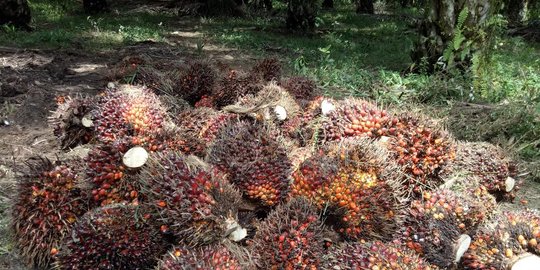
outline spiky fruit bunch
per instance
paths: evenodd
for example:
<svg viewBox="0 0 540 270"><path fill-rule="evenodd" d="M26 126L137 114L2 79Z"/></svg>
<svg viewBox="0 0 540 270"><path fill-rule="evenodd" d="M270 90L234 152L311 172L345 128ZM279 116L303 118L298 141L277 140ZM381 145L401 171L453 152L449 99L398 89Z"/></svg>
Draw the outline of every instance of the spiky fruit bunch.
<svg viewBox="0 0 540 270"><path fill-rule="evenodd" d="M94 127L97 138L102 142L108 143L121 139L130 139L134 144L143 145L153 142L154 138L161 133L165 121L166 113L158 97L149 90L142 87L130 86L122 86L116 89L108 90L101 96L97 105L97 109L93 112L94 116Z"/></svg>
<svg viewBox="0 0 540 270"><path fill-rule="evenodd" d="M236 116L232 114L219 112L209 108L196 108L196 109L183 112L177 116L176 121L177 125L189 135L195 138L201 139L203 144L202 147L206 149L210 143L214 141L219 131L227 122Z"/></svg>
<svg viewBox="0 0 540 270"><path fill-rule="evenodd" d="M322 140L327 141L341 140L348 137L355 137L364 136L372 138L380 136L388 132L386 126L389 118L386 111L378 108L376 105L363 100L353 99L348 99L338 103L336 109L328 113L327 118L323 120L321 127L320 136Z"/></svg>
<svg viewBox="0 0 540 270"><path fill-rule="evenodd" d="M538 212L527 210L526 211L506 212L501 215L491 223L486 225L480 229L474 237L470 247L463 257L462 264L463 269L495 270L498 269L535 269L538 265L540 258L536 257L536 263L525 268L516 266L521 260L525 260L529 256L535 257L526 251L528 250L538 255L538 237L539 233L538 222L540 217Z"/></svg>
<svg viewBox="0 0 540 270"><path fill-rule="evenodd" d="M296 140L303 146L308 145L315 141L316 141L316 132L319 128L321 120L321 103L324 99L323 97L319 97L312 100L306 105L304 105L305 109L297 115L287 119L285 122L280 125L280 128L287 136Z"/></svg>
<svg viewBox="0 0 540 270"><path fill-rule="evenodd" d="M386 133L389 138L387 145L394 155L398 163L409 176L408 181L405 183L409 190L420 194L423 189L433 188L442 182L439 177L439 171L448 163L455 158L455 145L449 134L442 130L433 127L435 124L423 119L407 114L393 118L389 127Z"/></svg>
<svg viewBox="0 0 540 270"><path fill-rule="evenodd" d="M281 86L287 90L293 97L300 101L305 101L300 103L304 105L308 105L306 101L312 100L315 96L315 92L317 88L316 83L312 80L306 77L300 77L292 77L288 79L281 83Z"/></svg>
<svg viewBox="0 0 540 270"><path fill-rule="evenodd" d="M198 62L192 62L189 66L181 75L177 86L175 92L180 96L191 104L194 104L202 98L203 96L211 94L215 83L216 77L217 76L215 71L208 63Z"/></svg>
<svg viewBox="0 0 540 270"><path fill-rule="evenodd" d="M201 248L192 249L184 247L175 247L159 264L157 268L159 270L182 270L186 269L207 270L238 270L245 269L242 266L240 261L226 245L212 245Z"/></svg>
<svg viewBox="0 0 540 270"><path fill-rule="evenodd" d="M64 242L57 256L57 268L62 269L151 269L165 250L164 241L159 231L149 222L153 217L140 207L115 204L95 209L86 213L76 224L73 228L71 237L66 237Z"/></svg>
<svg viewBox="0 0 540 270"><path fill-rule="evenodd" d="M474 143L462 142L457 145L456 154L456 159L450 163L445 173L451 173L456 171L460 171L472 174L480 179L482 185L486 186L489 192L495 195L497 199L513 200L519 187L515 181L517 173L516 164L509 159L501 148L488 143Z"/></svg>
<svg viewBox="0 0 540 270"><path fill-rule="evenodd" d="M92 110L94 105L92 99L88 98L73 98L69 97L61 97L57 98L57 108L48 119L49 125L53 128L55 136L60 140L62 150L74 147L80 144L88 143L93 137L92 121L90 113Z"/></svg>
<svg viewBox="0 0 540 270"><path fill-rule="evenodd" d="M287 155L287 151L284 146L281 139L274 130L258 122L242 121L232 121L223 128L221 130L209 152L207 159L209 162L218 166L228 173L230 181L240 189L249 198L257 201L265 205L274 205L283 199L287 195L289 178L292 165Z"/></svg>
<svg viewBox="0 0 540 270"><path fill-rule="evenodd" d="M385 150L369 140L360 140L356 142L346 142L342 145L333 145L328 147L326 151L307 160L300 167L293 175L294 181L291 188L293 196L300 195L305 196L313 200L320 208L329 207L331 215L336 215L339 219L337 226L338 231L348 238L359 239L387 239L392 235L401 223L401 213L404 199L399 189L400 177L396 170L397 166L393 163Z"/></svg>
<svg viewBox="0 0 540 270"><path fill-rule="evenodd" d="M104 206L110 204L123 202L137 204L139 199L139 193L138 188L129 176L132 172L128 171L128 169L122 162L124 154L129 150L132 145L123 141L118 141L111 144L104 144L98 145L90 151L88 155L85 159L87 165L86 170L87 177L90 177L91 194L94 205Z"/></svg>
<svg viewBox="0 0 540 270"><path fill-rule="evenodd" d="M403 239L406 245L411 249L422 255L430 262L443 268L449 268L460 260L463 250L467 248L468 242L471 238L467 234L473 234L478 226L490 216L495 207L494 200L475 201L482 196L476 192L485 192L487 191L480 189L469 195L474 197L465 197L465 196L446 189L439 189L432 191L423 191L423 198L412 201L408 217L403 230Z"/></svg>
<svg viewBox="0 0 540 270"><path fill-rule="evenodd" d="M405 248L398 242L385 243L378 241L372 242L355 242L332 248L330 252L329 265L326 269L335 269L354 270L371 270L375 269L380 270L432 270L439 269L435 266L431 265L413 252Z"/></svg>
<svg viewBox="0 0 540 270"><path fill-rule="evenodd" d="M227 76L221 80L218 84L214 89L211 96L214 98L214 104L219 108L229 105L233 104L241 97L250 94L255 94L262 89L262 85L260 81L254 80L249 76L238 74L237 70L231 70Z"/></svg>
<svg viewBox="0 0 540 270"><path fill-rule="evenodd" d="M148 197L145 203L149 205L159 213L161 227L164 232L170 231L181 241L186 244L202 244L215 241L227 236L225 232L231 228L227 227L233 223L237 213L238 205L241 199L241 195L224 181L215 178L211 171L205 168L206 164L192 156L188 157L173 153L157 154L149 160L140 178L143 191Z"/></svg>
<svg viewBox="0 0 540 270"><path fill-rule="evenodd" d="M140 66L137 70L136 74L132 77L126 80L132 84L137 84L145 86L155 91L163 93L170 93L172 89L173 81L169 78L168 74L161 71L153 67L149 66Z"/></svg>
<svg viewBox="0 0 540 270"><path fill-rule="evenodd" d="M14 199L14 204L12 212L12 226L17 246L22 256L32 267L45 268L49 265L51 259L58 251L60 242L64 237L68 236L75 221L87 211L88 207L79 189L79 174L74 168L79 164L61 162L53 165L49 160L40 159L29 162L30 171L20 181L18 185L18 191Z"/></svg>
<svg viewBox="0 0 540 270"><path fill-rule="evenodd" d="M213 97L209 95L203 95L200 100L195 103L194 106L196 108L205 107L210 108L214 108L215 106L215 102Z"/></svg>
<svg viewBox="0 0 540 270"><path fill-rule="evenodd" d="M276 81L280 80L282 71L281 63L280 65L279 61L275 58L266 58L257 63L253 68L251 72L254 78L259 78L265 81L270 81L274 80Z"/></svg>
<svg viewBox="0 0 540 270"><path fill-rule="evenodd" d="M322 269L322 257L324 250L325 243L324 238L324 227L322 223L319 219L319 215L316 207L306 200L302 198L295 198L287 203L278 205L260 225L251 243L251 250L260 269Z"/></svg>

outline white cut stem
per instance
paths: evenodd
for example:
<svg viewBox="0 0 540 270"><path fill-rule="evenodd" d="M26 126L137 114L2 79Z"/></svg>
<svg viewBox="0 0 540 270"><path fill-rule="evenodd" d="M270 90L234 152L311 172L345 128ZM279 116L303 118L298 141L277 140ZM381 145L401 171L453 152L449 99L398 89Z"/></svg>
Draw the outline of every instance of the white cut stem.
<svg viewBox="0 0 540 270"><path fill-rule="evenodd" d="M135 146L127 151L124 155L123 157L123 161L124 165L130 168L137 168L141 167L145 164L149 157L148 153L144 148L139 146Z"/></svg>
<svg viewBox="0 0 540 270"><path fill-rule="evenodd" d="M285 108L282 106L278 105L274 108L274 112L276 116L276 118L280 121L285 121L283 120L287 119L287 112Z"/></svg>
<svg viewBox="0 0 540 270"><path fill-rule="evenodd" d="M454 261L455 263L459 262L462 257L464 254L468 249L471 243L471 238L470 236L466 234L462 234L458 240L456 244L456 251Z"/></svg>
<svg viewBox="0 0 540 270"><path fill-rule="evenodd" d="M323 115L327 115L331 112L335 110L335 105L334 105L327 100L323 100L321 103L321 111Z"/></svg>
<svg viewBox="0 0 540 270"><path fill-rule="evenodd" d="M506 192L510 192L514 189L515 185L515 179L511 177L507 177L507 179L505 181L505 190Z"/></svg>
<svg viewBox="0 0 540 270"><path fill-rule="evenodd" d="M536 255L529 253L525 253L520 256L520 258L515 261L512 265L510 269L513 270L536 270L540 269L540 257Z"/></svg>
<svg viewBox="0 0 540 270"><path fill-rule="evenodd" d="M87 114L82 117L81 122L83 126L88 128L93 126L93 120L92 120L90 115L88 114Z"/></svg>

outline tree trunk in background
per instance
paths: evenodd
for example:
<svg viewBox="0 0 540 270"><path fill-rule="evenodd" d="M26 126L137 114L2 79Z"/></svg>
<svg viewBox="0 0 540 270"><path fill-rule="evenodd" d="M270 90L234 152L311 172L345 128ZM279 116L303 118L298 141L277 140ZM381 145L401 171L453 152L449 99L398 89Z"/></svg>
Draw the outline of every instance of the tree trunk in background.
<svg viewBox="0 0 540 270"><path fill-rule="evenodd" d="M322 4L322 8L325 9L334 9L334 1L332 0L324 0Z"/></svg>
<svg viewBox="0 0 540 270"><path fill-rule="evenodd" d="M424 66L428 72L433 72L438 61L443 55L444 50L453 42L459 14L467 5L468 11L466 19L462 28L467 30L462 33L466 40L481 30L483 25L491 11L492 7L491 0L431 0L431 5L425 18L419 24L418 30L420 35L420 39L416 42L411 55L412 59L417 67ZM469 47L481 46L483 44L473 44ZM468 63L461 63L466 66ZM465 42L460 43L465 45Z"/></svg>
<svg viewBox="0 0 540 270"><path fill-rule="evenodd" d="M0 0L0 25L6 24L10 24L23 29L27 30L31 30L29 24L31 20L31 15L29 6L27 0Z"/></svg>
<svg viewBox="0 0 540 270"><path fill-rule="evenodd" d="M528 17L529 0L506 0L504 10L508 20L510 26L518 26L522 25L527 21Z"/></svg>
<svg viewBox="0 0 540 270"><path fill-rule="evenodd" d="M93 14L99 13L107 10L108 5L107 4L106 0L83 0L83 4L84 10L86 13Z"/></svg>
<svg viewBox="0 0 540 270"><path fill-rule="evenodd" d="M374 14L374 0L357 0L356 3L357 7L356 8L356 13L359 14Z"/></svg>

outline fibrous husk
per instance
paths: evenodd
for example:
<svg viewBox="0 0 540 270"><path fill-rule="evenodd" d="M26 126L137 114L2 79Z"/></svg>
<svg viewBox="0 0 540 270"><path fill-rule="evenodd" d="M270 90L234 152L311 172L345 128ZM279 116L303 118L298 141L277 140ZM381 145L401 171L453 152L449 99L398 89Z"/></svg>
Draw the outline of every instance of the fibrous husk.
<svg viewBox="0 0 540 270"><path fill-rule="evenodd" d="M241 194L219 175L214 173L209 166L199 159L193 156L185 156L170 152L153 155L139 178L143 193L149 198L143 203L147 204L159 214L159 222L163 232L169 232L176 236L179 241L186 245L200 245L218 241L227 237L233 232L242 229L237 221L238 208L241 201Z"/></svg>
<svg viewBox="0 0 540 270"><path fill-rule="evenodd" d="M274 83L270 83L263 87L261 91L254 95L249 95L240 99L236 104L227 106L223 108L224 111L249 116L259 120L281 122L287 119L296 117L300 111L300 107L290 95L288 92Z"/></svg>
<svg viewBox="0 0 540 270"><path fill-rule="evenodd" d="M312 199L319 208L328 208L329 214L337 218L336 228L345 238L360 239L389 239L402 223L405 198L401 188L403 177L399 172L397 165L392 161L385 149L367 139L352 141L345 141L339 144L328 145L325 149L305 161L293 174L293 182L291 188L291 196L302 196Z"/></svg>
<svg viewBox="0 0 540 270"><path fill-rule="evenodd" d="M14 198L12 213L12 227L14 234L15 245L19 250L22 257L31 267L47 268L60 248L60 242L69 235L76 220L88 210L88 204L80 190L81 174L78 169L81 165L79 160L51 162L42 158L35 158L27 162L28 170L19 180L17 193Z"/></svg>
<svg viewBox="0 0 540 270"><path fill-rule="evenodd" d="M303 198L295 198L285 204L278 205L260 225L251 243L250 249L254 256L258 269L320 269L323 264L322 255L324 254L325 238L325 228L322 221L319 218L319 214L316 206L312 205L309 201Z"/></svg>
<svg viewBox="0 0 540 270"><path fill-rule="evenodd" d="M515 197L516 193L519 189L519 181L517 180L517 164L508 157L501 148L488 143L478 142L458 142L456 149L456 158L452 161L449 164L441 174L445 175L462 174L474 176L480 179L480 184L484 186L499 200L505 200L512 201Z"/></svg>
<svg viewBox="0 0 540 270"><path fill-rule="evenodd" d="M344 243L337 246L333 246L325 257L327 264L326 269L361 270L383 269L402 270L435 270L440 268L427 262L421 257L404 247L400 242L396 241L386 243L377 241L371 242L358 242Z"/></svg>
<svg viewBox="0 0 540 270"><path fill-rule="evenodd" d="M322 121L321 112L321 102L326 99L319 97L310 101L298 115L288 118L284 123L280 123L279 127L286 136L297 141L302 146L313 146L317 144L318 131L320 130Z"/></svg>
<svg viewBox="0 0 540 270"><path fill-rule="evenodd" d="M262 123L242 120L229 122L219 133L214 143L210 148L206 160L224 170L231 182L241 190L247 197L267 206L274 205L286 197L292 165L287 155L287 150L278 132Z"/></svg>
<svg viewBox="0 0 540 270"><path fill-rule="evenodd" d="M132 84L136 84L144 86L158 93L163 94L169 94L173 92L173 87L174 83L169 73L164 72L157 69L151 66L139 66L134 76L132 81L129 82Z"/></svg>
<svg viewBox="0 0 540 270"><path fill-rule="evenodd" d="M80 97L72 98L70 96L57 98L57 108L48 119L49 125L54 129L54 134L60 142L62 149L72 148L78 145L87 143L91 141L93 137L93 120L90 113L94 108L95 105L93 99Z"/></svg>
<svg viewBox="0 0 540 270"><path fill-rule="evenodd" d="M57 257L56 264L56 269L148 269L154 266L158 260L166 251L166 246L162 234L151 223L153 218L146 209L132 205L114 204L92 210L87 213L74 225L71 237L66 237Z"/></svg>

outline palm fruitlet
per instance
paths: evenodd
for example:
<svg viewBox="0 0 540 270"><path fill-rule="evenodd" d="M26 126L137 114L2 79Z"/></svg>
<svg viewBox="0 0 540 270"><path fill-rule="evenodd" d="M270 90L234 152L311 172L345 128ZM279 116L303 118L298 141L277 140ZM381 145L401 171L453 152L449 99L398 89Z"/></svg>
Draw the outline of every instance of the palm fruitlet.
<svg viewBox="0 0 540 270"><path fill-rule="evenodd" d="M75 169L80 165L75 161L52 163L48 160L39 158L28 162L29 170L20 180L18 186L18 191L14 199L14 204L12 212L12 226L17 247L24 260L32 267L45 268L49 265L60 248L60 241L70 234L72 228L77 219L85 213L88 207L79 187L81 174Z"/></svg>
<svg viewBox="0 0 540 270"><path fill-rule="evenodd" d="M187 269L208 270L241 270L246 269L241 260L235 252L231 250L230 245L212 245L196 249L184 247L175 247L158 265L157 270L183 270Z"/></svg>

